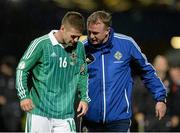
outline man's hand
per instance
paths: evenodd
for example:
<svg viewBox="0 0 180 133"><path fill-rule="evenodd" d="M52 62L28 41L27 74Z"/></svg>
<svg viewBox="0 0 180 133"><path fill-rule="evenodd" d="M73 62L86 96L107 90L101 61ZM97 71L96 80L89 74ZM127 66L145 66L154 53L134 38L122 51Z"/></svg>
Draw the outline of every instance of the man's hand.
<svg viewBox="0 0 180 133"><path fill-rule="evenodd" d="M80 117L85 115L88 109L88 104L86 102L82 101L81 100L78 106L77 111L79 113L77 117Z"/></svg>
<svg viewBox="0 0 180 133"><path fill-rule="evenodd" d="M166 104L163 102L157 102L156 105L155 109L156 111L156 118L157 116L160 121L164 116L166 112Z"/></svg>
<svg viewBox="0 0 180 133"><path fill-rule="evenodd" d="M22 110L27 112L31 111L34 107L33 103L31 99L25 99L21 101L20 104Z"/></svg>

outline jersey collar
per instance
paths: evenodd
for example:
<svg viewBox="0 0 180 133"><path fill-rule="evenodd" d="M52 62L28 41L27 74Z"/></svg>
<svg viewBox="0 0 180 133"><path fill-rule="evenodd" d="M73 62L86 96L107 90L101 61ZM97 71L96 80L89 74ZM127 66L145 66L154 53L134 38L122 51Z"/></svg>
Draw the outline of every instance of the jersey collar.
<svg viewBox="0 0 180 133"><path fill-rule="evenodd" d="M61 46L63 45L59 43L56 39L53 33L58 32L58 30L53 30L48 34L50 39L53 46L58 45L59 45L63 48L65 47Z"/></svg>

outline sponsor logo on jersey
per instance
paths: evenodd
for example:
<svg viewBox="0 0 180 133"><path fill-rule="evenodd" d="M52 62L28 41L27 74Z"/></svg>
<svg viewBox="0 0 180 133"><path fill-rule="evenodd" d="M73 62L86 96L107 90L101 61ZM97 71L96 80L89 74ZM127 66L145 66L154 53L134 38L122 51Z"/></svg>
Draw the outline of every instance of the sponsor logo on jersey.
<svg viewBox="0 0 180 133"><path fill-rule="evenodd" d="M57 56L55 52L54 52L49 56L54 57L56 57Z"/></svg>

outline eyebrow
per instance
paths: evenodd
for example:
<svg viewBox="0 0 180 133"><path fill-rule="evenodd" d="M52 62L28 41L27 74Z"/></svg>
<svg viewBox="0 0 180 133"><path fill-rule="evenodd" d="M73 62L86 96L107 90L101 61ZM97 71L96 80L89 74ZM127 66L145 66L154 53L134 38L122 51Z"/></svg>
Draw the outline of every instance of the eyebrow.
<svg viewBox="0 0 180 133"><path fill-rule="evenodd" d="M71 35L71 36L73 39L78 37L78 38L82 35Z"/></svg>
<svg viewBox="0 0 180 133"><path fill-rule="evenodd" d="M88 33L98 34L99 32L88 31Z"/></svg>

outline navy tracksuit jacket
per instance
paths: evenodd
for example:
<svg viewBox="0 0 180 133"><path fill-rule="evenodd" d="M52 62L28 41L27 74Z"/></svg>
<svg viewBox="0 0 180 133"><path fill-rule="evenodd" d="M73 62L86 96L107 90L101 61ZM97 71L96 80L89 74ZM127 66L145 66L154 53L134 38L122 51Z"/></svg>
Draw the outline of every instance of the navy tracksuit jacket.
<svg viewBox="0 0 180 133"><path fill-rule="evenodd" d="M126 119L130 119L132 115L131 99L133 86L132 71L131 63L135 65L132 65L140 70L140 71L143 82L153 95L153 98L157 101L165 99L166 95L166 90L160 79L158 78L154 69L150 63L149 64L145 56L141 51L139 47L136 43L132 38L125 35L114 33L112 28L110 34L108 41L104 44L100 44L97 48L91 44L88 44L88 40L84 40L83 42L85 46L87 56L87 60L91 62L88 64L89 82L89 96L91 100L89 104L89 109L86 116L85 116L87 120L97 122L109 122Z"/></svg>

